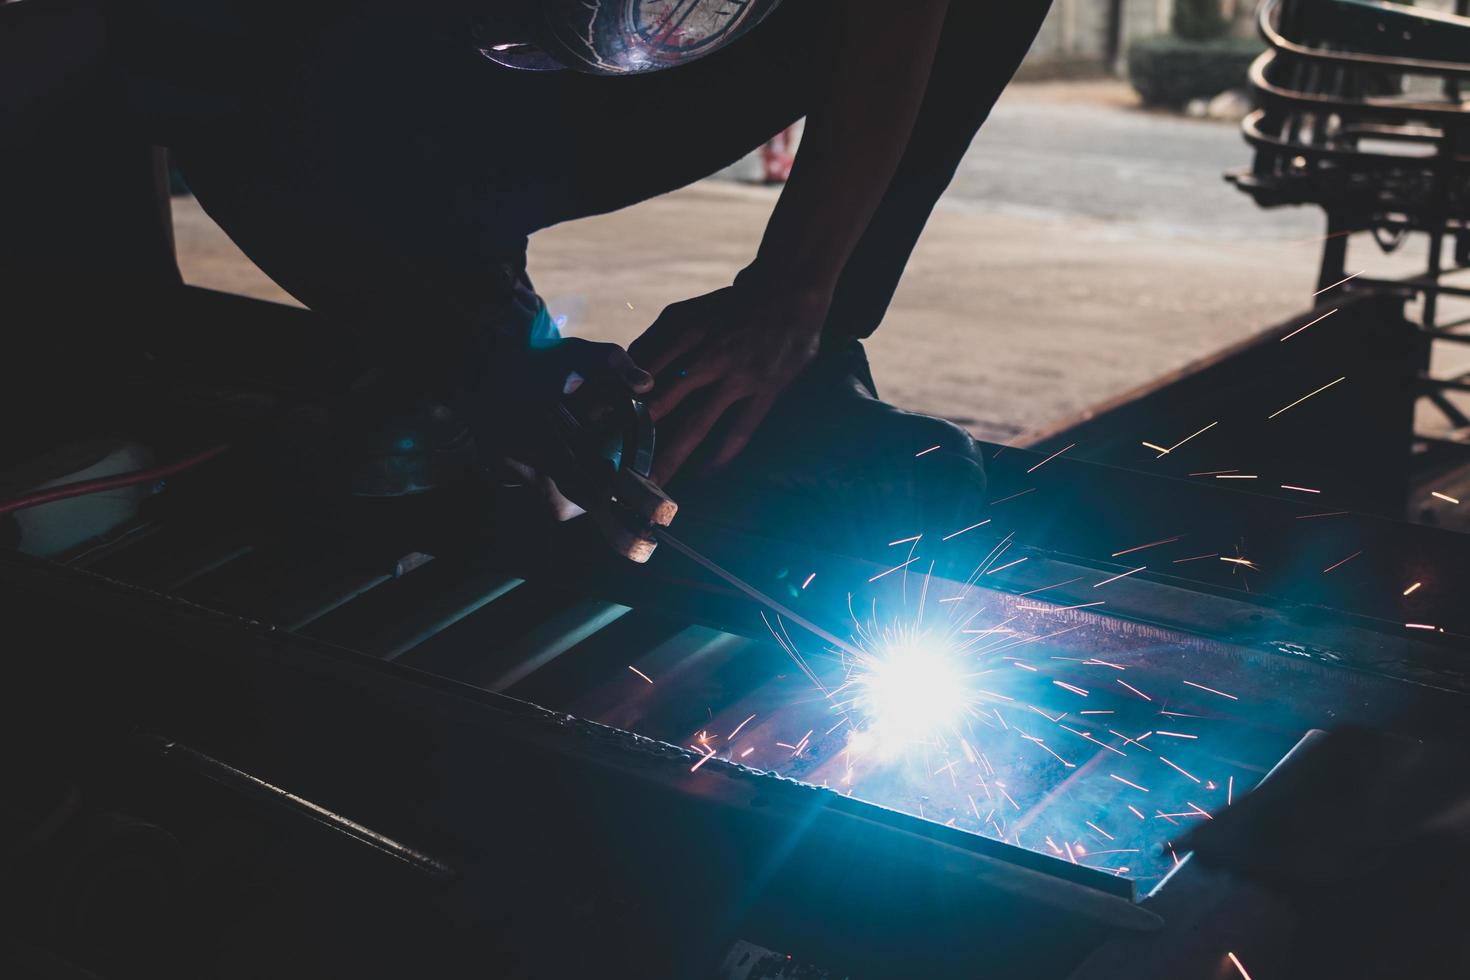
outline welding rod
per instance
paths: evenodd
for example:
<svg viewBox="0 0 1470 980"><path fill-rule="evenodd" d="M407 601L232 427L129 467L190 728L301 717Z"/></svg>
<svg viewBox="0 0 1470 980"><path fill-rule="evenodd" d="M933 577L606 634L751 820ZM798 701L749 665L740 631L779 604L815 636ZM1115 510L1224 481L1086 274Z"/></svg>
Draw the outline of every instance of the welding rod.
<svg viewBox="0 0 1470 980"><path fill-rule="evenodd" d="M830 644L849 655L860 659L863 655L852 643L843 640L796 612L722 567L673 535L664 526L654 526L653 531L657 538L736 588L761 605L796 624L825 642Z"/></svg>

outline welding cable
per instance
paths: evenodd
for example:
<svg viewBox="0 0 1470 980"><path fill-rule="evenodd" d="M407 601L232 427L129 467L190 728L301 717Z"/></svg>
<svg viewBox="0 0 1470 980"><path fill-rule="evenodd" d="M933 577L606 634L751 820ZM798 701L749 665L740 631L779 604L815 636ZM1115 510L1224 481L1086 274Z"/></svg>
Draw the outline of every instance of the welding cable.
<svg viewBox="0 0 1470 980"><path fill-rule="evenodd" d="M58 485L38 490L0 502L0 515L56 501L99 492L150 483L167 478L195 467L222 454L230 447L226 444L219 444L189 457L156 467Z"/></svg>

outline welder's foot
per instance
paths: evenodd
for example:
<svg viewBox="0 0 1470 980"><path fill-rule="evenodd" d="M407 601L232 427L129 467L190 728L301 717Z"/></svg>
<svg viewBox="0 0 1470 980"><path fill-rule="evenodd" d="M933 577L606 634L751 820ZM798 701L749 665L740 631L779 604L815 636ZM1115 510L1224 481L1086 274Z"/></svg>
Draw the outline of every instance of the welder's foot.
<svg viewBox="0 0 1470 980"><path fill-rule="evenodd" d="M735 521L758 532L858 553L870 551L873 544L924 533L946 534L975 522L984 506L986 482L980 449L968 431L950 422L901 410L878 399L863 347L856 339L837 349L827 348L777 404L741 457L725 472L707 480L677 481L673 493L692 515L696 499L701 513L714 519Z"/></svg>

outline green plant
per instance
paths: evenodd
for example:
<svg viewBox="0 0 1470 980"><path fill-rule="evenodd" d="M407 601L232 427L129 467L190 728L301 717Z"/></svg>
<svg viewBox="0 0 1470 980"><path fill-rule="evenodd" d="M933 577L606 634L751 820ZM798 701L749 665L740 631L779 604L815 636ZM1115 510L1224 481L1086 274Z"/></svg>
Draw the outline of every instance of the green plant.
<svg viewBox="0 0 1470 980"><path fill-rule="evenodd" d="M1261 50L1261 43L1254 39L1222 38L1206 41L1191 41L1174 37L1164 36L1134 42L1128 50L1128 78L1146 106L1178 108L1195 98L1209 98L1227 89L1245 87L1248 66Z"/></svg>
<svg viewBox="0 0 1470 980"><path fill-rule="evenodd" d="M1221 0L1175 0L1171 21L1171 30L1174 36L1189 41L1206 41L1223 37L1229 29L1229 23L1223 14Z"/></svg>

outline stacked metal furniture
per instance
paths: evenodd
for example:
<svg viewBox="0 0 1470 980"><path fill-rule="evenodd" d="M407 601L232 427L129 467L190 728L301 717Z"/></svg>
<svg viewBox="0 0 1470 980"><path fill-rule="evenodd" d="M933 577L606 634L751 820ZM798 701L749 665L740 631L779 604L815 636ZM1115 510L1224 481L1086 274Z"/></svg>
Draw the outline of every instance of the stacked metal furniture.
<svg viewBox="0 0 1470 980"><path fill-rule="evenodd" d="M1454 14L1368 0L1264 0L1259 13L1260 31L1270 46L1250 68L1250 81L1258 106L1243 122L1244 137L1256 149L1253 167L1228 177L1264 207L1311 204L1323 208L1327 223L1317 289L1390 295L1419 300L1416 322L1423 339L1413 401L1428 400L1449 422L1448 432L1414 434L1415 468L1419 473L1440 472L1470 460L1470 416L1446 394L1470 391L1470 372L1443 378L1431 374L1431 356L1436 343L1470 344L1470 317L1445 319L1445 297L1470 297L1470 284L1452 277L1470 266L1470 16L1470 1L1456 0ZM1422 273L1398 281L1353 274L1346 265L1350 235L1369 232L1386 252L1395 250L1413 234L1428 236L1427 261Z"/></svg>

